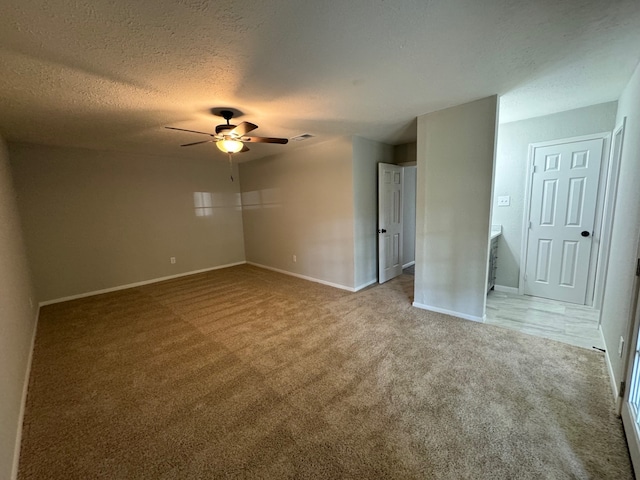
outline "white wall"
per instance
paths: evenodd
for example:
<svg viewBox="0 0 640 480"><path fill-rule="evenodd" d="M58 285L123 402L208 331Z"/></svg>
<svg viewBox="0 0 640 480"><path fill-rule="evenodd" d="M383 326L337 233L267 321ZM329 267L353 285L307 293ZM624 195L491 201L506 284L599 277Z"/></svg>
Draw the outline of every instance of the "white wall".
<svg viewBox="0 0 640 480"><path fill-rule="evenodd" d="M416 221L416 180L417 166L406 166L404 170L403 197L403 257L402 261L404 265L409 263L415 261L415 243Z"/></svg>
<svg viewBox="0 0 640 480"><path fill-rule="evenodd" d="M491 197L497 110L497 95L480 100L419 117L417 144L417 197L415 305L432 310L449 312L464 318L482 320L485 308Z"/></svg>
<svg viewBox="0 0 640 480"><path fill-rule="evenodd" d="M36 290L41 302L197 270L244 261L243 235L239 183L230 181L228 163L208 159L196 160L22 144L10 144L9 149L29 257L32 265ZM176 257L176 264L170 264L170 256Z"/></svg>
<svg viewBox="0 0 640 480"><path fill-rule="evenodd" d="M355 269L355 287L358 289L377 280L378 239L377 228L377 163L393 163L393 146L354 136L352 140L353 144L353 190L354 212L354 247Z"/></svg>
<svg viewBox="0 0 640 480"><path fill-rule="evenodd" d="M605 291L601 311L601 327L605 341L607 352L616 384L620 384L624 374L624 360L630 347L628 333L632 311L632 302L635 295L635 262L640 233L640 66L639 64L619 100L615 125L622 123L623 117L627 119L620 169L617 200L612 232L609 266L607 273ZM621 357L617 354L620 336L625 339L625 348Z"/></svg>
<svg viewBox="0 0 640 480"><path fill-rule="evenodd" d="M30 306L30 301L37 306L37 300L32 290L28 264L25 251L9 164L8 156L4 141L0 137L0 478L4 479L15 478L19 448L22 414L23 396L28 378L28 366L36 322L37 308Z"/></svg>
<svg viewBox="0 0 640 480"><path fill-rule="evenodd" d="M492 223L502 225L503 232L499 239L499 250L496 277L496 284L515 288L519 287L520 257L522 245L522 228L525 200L525 190L528 150L529 144L533 143L611 131L614 126L617 102L611 102L531 119L499 125L496 152L496 166L492 218ZM497 196L511 196L511 206L497 206Z"/></svg>
<svg viewBox="0 0 640 480"><path fill-rule="evenodd" d="M245 248L247 261L348 288L354 288L354 211L352 151L352 139L345 137L296 149L257 160L240 164ZM297 256L297 262L293 262L293 255Z"/></svg>

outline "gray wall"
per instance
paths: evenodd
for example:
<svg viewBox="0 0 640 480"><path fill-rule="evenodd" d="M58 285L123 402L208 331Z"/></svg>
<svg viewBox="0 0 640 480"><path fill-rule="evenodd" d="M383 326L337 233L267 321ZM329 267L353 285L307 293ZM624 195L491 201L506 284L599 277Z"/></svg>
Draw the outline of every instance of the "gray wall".
<svg viewBox="0 0 640 480"><path fill-rule="evenodd" d="M499 257L496 275L496 285L517 288L519 283L520 257L522 242L522 228L525 200L525 189L528 149L530 143L540 142L609 131L613 129L615 119L617 102L610 102L551 115L499 125L496 152L496 166L492 218L492 223L503 225L503 234L499 238ZM511 196L511 206L497 207L497 196Z"/></svg>
<svg viewBox="0 0 640 480"><path fill-rule="evenodd" d="M494 147L496 132L497 96L491 96L480 100L419 117L417 149L417 197L415 305L432 310L449 312L465 318L482 320L485 308L492 178L494 161Z"/></svg>
<svg viewBox="0 0 640 480"><path fill-rule="evenodd" d="M10 144L9 149L29 257L32 265L36 290L41 302L197 270L244 261L243 235L239 183L230 181L228 163L208 159L196 160L21 144ZM177 263L172 265L168 259L176 256Z"/></svg>
<svg viewBox="0 0 640 480"><path fill-rule="evenodd" d="M416 179L417 167L413 166L406 166L404 170L403 197L403 257L402 261L404 265L409 263L415 261L415 244L416 222Z"/></svg>
<svg viewBox="0 0 640 480"><path fill-rule="evenodd" d="M18 437L21 425L21 408L27 380L27 372L36 320L36 309L30 305L30 300L36 306L37 300L32 291L30 277L9 165L9 161L4 142L0 137L0 375L0 478L5 479L11 478L19 450Z"/></svg>
<svg viewBox="0 0 640 480"><path fill-rule="evenodd" d="M393 163L393 156L394 148L389 145L358 137L353 137L353 190L354 212L354 233L355 285L356 289L368 284L377 280L378 237L377 230L377 163Z"/></svg>
<svg viewBox="0 0 640 480"><path fill-rule="evenodd" d="M636 290L635 263L640 233L640 134L640 64L619 99L616 125L620 125L625 116L627 120L621 162L615 213L612 231L611 246L604 296L601 311L601 327L615 380L618 385L623 380L624 370L624 360L630 347L628 333L631 318L633 314L632 303ZM624 337L626 346L621 359L617 354L619 337Z"/></svg>
<svg viewBox="0 0 640 480"><path fill-rule="evenodd" d="M301 148L253 161L240 164L246 261L308 277L348 288L354 288L354 211L352 151L352 139L345 137ZM297 262L293 262L292 256L297 255Z"/></svg>

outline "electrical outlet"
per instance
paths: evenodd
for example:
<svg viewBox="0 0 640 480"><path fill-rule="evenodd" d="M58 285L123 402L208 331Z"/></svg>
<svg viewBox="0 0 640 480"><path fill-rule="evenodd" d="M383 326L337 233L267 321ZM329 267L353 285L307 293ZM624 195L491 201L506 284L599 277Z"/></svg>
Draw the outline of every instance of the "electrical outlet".
<svg viewBox="0 0 640 480"><path fill-rule="evenodd" d="M293 262L296 263L297 261L297 256L294 254L292 257Z"/></svg>
<svg viewBox="0 0 640 480"><path fill-rule="evenodd" d="M175 264L176 262L176 257L170 257L170 262L171 264Z"/></svg>
<svg viewBox="0 0 640 480"><path fill-rule="evenodd" d="M499 196L498 199L498 206L510 206L510 196Z"/></svg>
<svg viewBox="0 0 640 480"><path fill-rule="evenodd" d="M618 352L619 357L622 357L624 346L624 338L621 336L619 341Z"/></svg>

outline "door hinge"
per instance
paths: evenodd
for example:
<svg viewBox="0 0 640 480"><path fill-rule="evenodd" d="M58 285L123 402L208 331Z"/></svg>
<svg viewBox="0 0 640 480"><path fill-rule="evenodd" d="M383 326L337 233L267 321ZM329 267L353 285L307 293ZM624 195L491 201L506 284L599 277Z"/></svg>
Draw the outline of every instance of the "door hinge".
<svg viewBox="0 0 640 480"><path fill-rule="evenodd" d="M640 258L637 259L636 272L636 276L640 276Z"/></svg>
<svg viewBox="0 0 640 480"><path fill-rule="evenodd" d="M626 382L624 381L622 381L620 385L619 393L619 397L624 397L626 386Z"/></svg>
<svg viewBox="0 0 640 480"><path fill-rule="evenodd" d="M537 173L537 166L535 165L533 165L533 172L534 174Z"/></svg>
<svg viewBox="0 0 640 480"><path fill-rule="evenodd" d="M529 230L533 229L532 228L532 223L530 220L529 225Z"/></svg>

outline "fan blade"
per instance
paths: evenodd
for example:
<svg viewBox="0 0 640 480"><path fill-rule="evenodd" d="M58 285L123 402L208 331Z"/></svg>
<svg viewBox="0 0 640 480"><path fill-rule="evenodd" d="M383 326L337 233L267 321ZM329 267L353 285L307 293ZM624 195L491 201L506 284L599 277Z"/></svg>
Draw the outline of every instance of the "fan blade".
<svg viewBox="0 0 640 480"><path fill-rule="evenodd" d="M269 143L286 144L288 143L288 139L284 138L262 137L243 137L242 140L243 141L255 143Z"/></svg>
<svg viewBox="0 0 640 480"><path fill-rule="evenodd" d="M250 150L246 145L244 145L242 151L241 149L239 153L246 152Z"/></svg>
<svg viewBox="0 0 640 480"><path fill-rule="evenodd" d="M192 146L195 145L205 143L209 143L213 142L213 140L209 140L207 141L202 141L185 144L179 145L182 147Z"/></svg>
<svg viewBox="0 0 640 480"><path fill-rule="evenodd" d="M228 134L242 136L258 128L258 126L254 124L247 122L243 122L236 127Z"/></svg>
<svg viewBox="0 0 640 480"><path fill-rule="evenodd" d="M212 136L216 136L214 134L203 132L190 130L173 127L168 127L168 126L164 128L171 129L181 131L208 135L214 137Z"/></svg>

